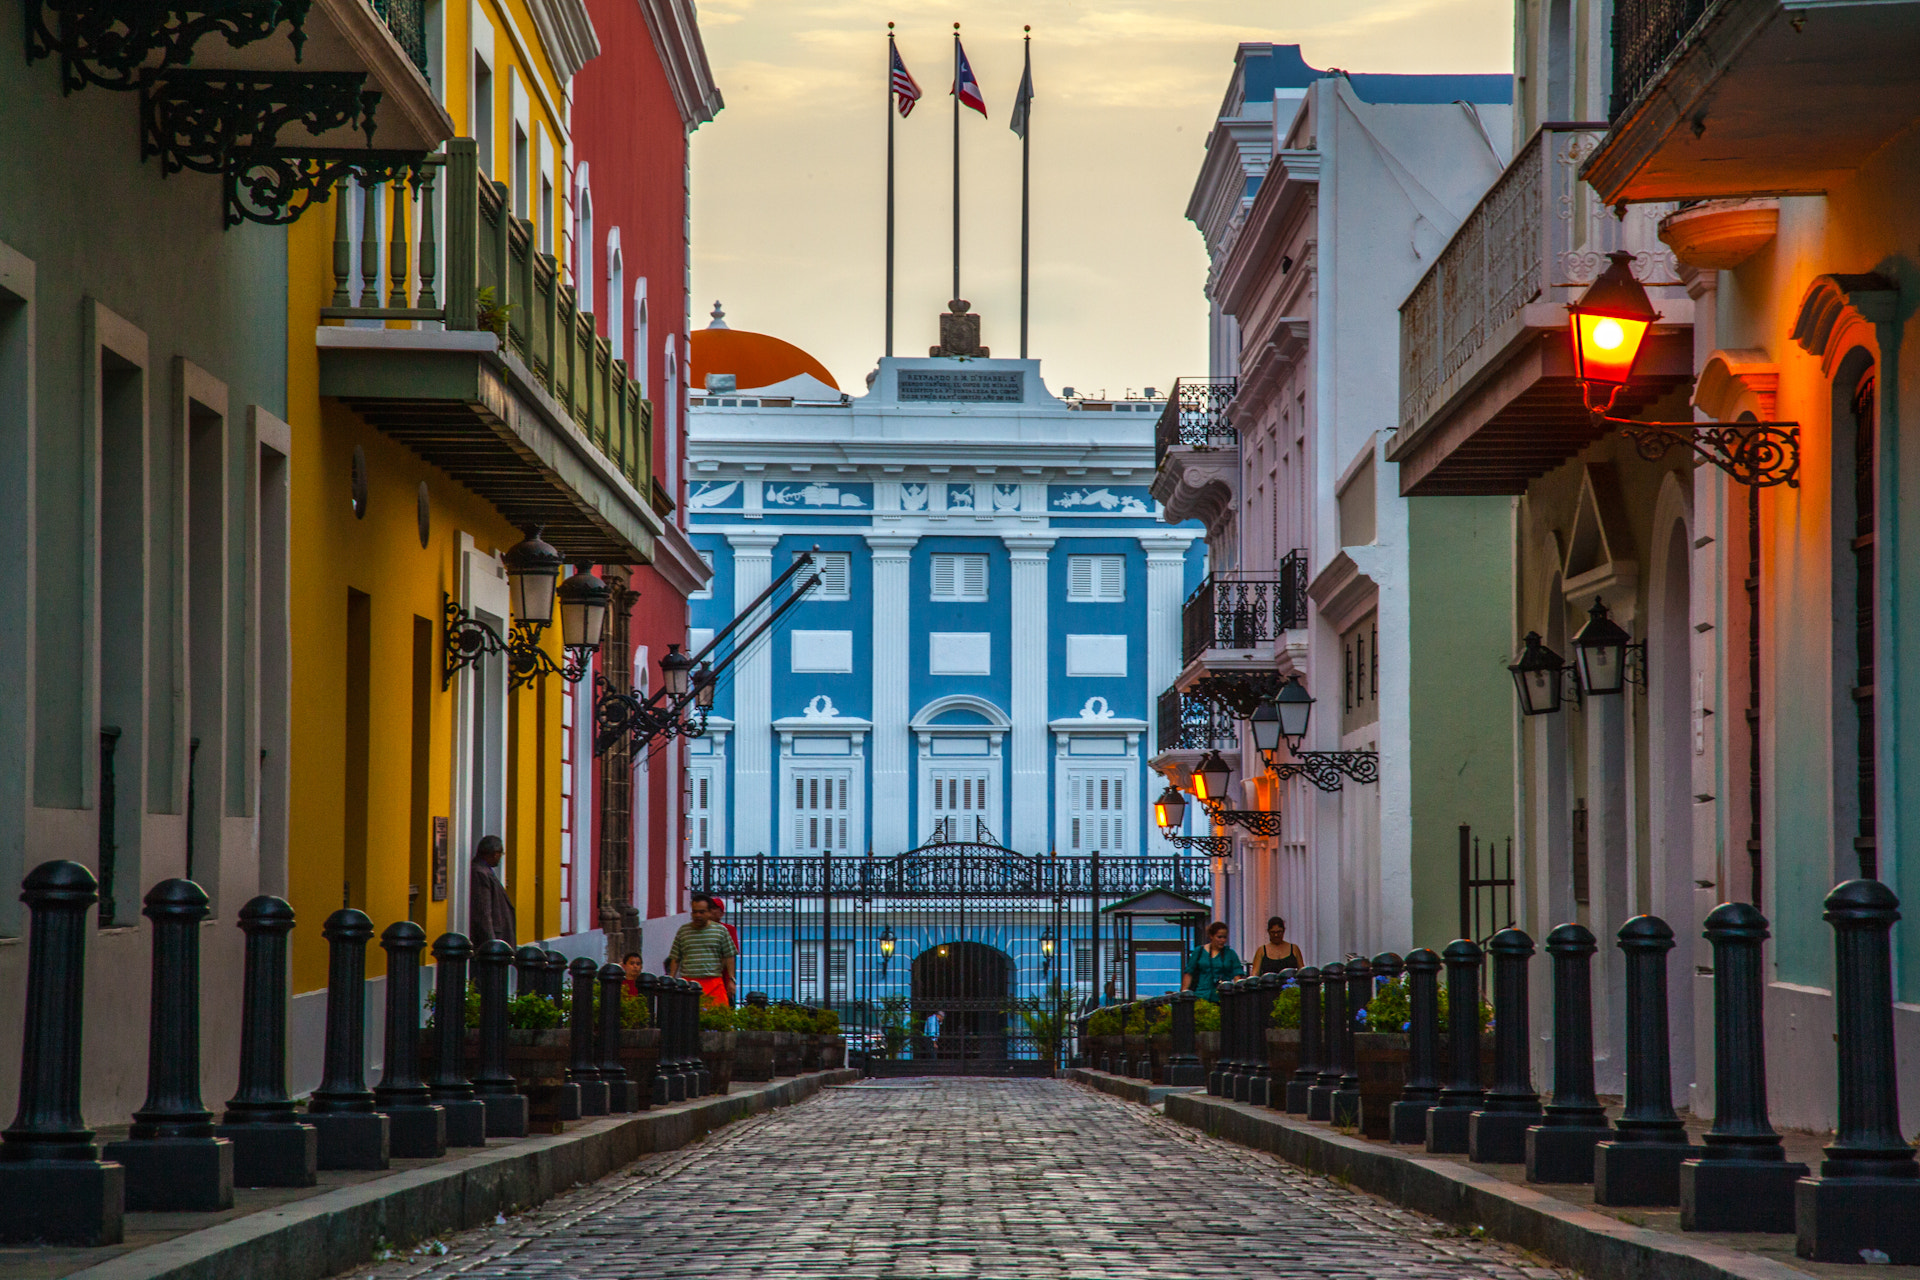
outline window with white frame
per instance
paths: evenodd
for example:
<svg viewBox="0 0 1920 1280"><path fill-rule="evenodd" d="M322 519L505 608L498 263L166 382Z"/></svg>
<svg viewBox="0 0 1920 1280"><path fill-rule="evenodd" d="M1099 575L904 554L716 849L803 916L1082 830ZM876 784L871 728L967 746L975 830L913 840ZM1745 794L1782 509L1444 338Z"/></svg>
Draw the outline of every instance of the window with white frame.
<svg viewBox="0 0 1920 1280"><path fill-rule="evenodd" d="M848 851L851 783L850 769L794 769L791 775L791 852L798 854L843 853Z"/></svg>
<svg viewBox="0 0 1920 1280"><path fill-rule="evenodd" d="M944 822L946 840L964 843L980 839L990 810L990 771L982 765L960 768L936 768L930 773L932 819L937 829Z"/></svg>
<svg viewBox="0 0 1920 1280"><path fill-rule="evenodd" d="M633 316L634 339L632 364L629 373L641 387L643 394L650 394L648 380L650 353L650 336L648 313L647 278L643 276L637 278L634 285Z"/></svg>
<svg viewBox="0 0 1920 1280"><path fill-rule="evenodd" d="M931 595L933 599L984 603L988 598L988 557L984 554L963 554L943 553L931 555Z"/></svg>
<svg viewBox="0 0 1920 1280"><path fill-rule="evenodd" d="M575 216L576 226L574 239L576 260L574 278L578 310L591 314L594 310L595 256L595 244L593 220L593 203L590 189L583 175L578 185Z"/></svg>
<svg viewBox="0 0 1920 1280"><path fill-rule="evenodd" d="M612 359L619 360L625 358L623 301L625 285L624 259L621 245L620 228L610 229L608 236L608 277L606 331L610 345Z"/></svg>
<svg viewBox="0 0 1920 1280"><path fill-rule="evenodd" d="M821 1001L820 972L822 968L823 950L827 977L826 1002L843 1002L848 998L847 985L849 953L847 944L836 942L824 947L819 942L803 941L795 944L795 999L802 1003L815 1003Z"/></svg>
<svg viewBox="0 0 1920 1280"><path fill-rule="evenodd" d="M1075 555L1068 556L1068 599L1079 602L1122 602L1125 598L1125 557L1121 555Z"/></svg>
<svg viewBox="0 0 1920 1280"><path fill-rule="evenodd" d="M816 572L820 578L819 584L806 597L812 600L848 600L850 593L850 552L815 552L810 568L797 573L791 583L792 589L796 591ZM797 561L804 552L795 552L793 558Z"/></svg>
<svg viewBox="0 0 1920 1280"><path fill-rule="evenodd" d="M689 789L687 817L690 853L697 856L714 852L718 839L716 767L713 763L695 763L689 767Z"/></svg>
<svg viewBox="0 0 1920 1280"><path fill-rule="evenodd" d="M1088 991L1092 990L1094 979L1094 947L1091 941L1073 943L1071 982L1075 987Z"/></svg>
<svg viewBox="0 0 1920 1280"><path fill-rule="evenodd" d="M1077 769L1067 772L1065 805L1068 833L1068 845L1071 851L1113 853L1126 851L1128 826L1127 771L1119 769Z"/></svg>

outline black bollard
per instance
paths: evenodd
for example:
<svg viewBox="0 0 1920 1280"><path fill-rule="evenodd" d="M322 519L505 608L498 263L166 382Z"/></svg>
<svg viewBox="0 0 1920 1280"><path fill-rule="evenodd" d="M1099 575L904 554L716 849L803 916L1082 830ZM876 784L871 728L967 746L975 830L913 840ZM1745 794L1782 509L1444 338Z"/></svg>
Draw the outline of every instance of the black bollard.
<svg viewBox="0 0 1920 1280"><path fill-rule="evenodd" d="M699 983L692 980L683 980L685 984L685 1012L690 1069L694 1078L689 1083L689 1097L709 1096L713 1092L711 1071L706 1065L702 1050L702 1031L699 1020L703 1000L704 990Z"/></svg>
<svg viewBox="0 0 1920 1280"><path fill-rule="evenodd" d="M1764 1054L1763 1003L1764 967L1762 944L1770 935L1766 918L1751 904L1732 902L1720 904L1705 920L1705 934L1714 951L1714 1022L1715 1120L1699 1156L1682 1163L1679 1176L1682 1229L1697 1230L1786 1233L1795 1230L1794 1184L1810 1172L1806 1165L1786 1161L1783 1145L1768 1116Z"/></svg>
<svg viewBox="0 0 1920 1280"><path fill-rule="evenodd" d="M1585 1183L1593 1180L1593 1148L1612 1134L1595 1092L1592 1029L1590 960L1598 948L1593 934L1583 925L1569 921L1556 927L1547 936L1546 947L1553 964L1554 1066L1551 1101L1545 1106L1542 1120L1526 1132L1527 1181L1545 1183Z"/></svg>
<svg viewBox="0 0 1920 1280"><path fill-rule="evenodd" d="M1358 1034L1365 1008L1372 998L1373 984L1371 962L1363 957L1356 957L1346 962L1346 992L1344 1016L1339 1030L1344 1041L1342 1071L1338 1090L1333 1099L1335 1124L1357 1127L1360 1123L1360 1096L1361 1080L1358 1068Z"/></svg>
<svg viewBox="0 0 1920 1280"><path fill-rule="evenodd" d="M484 1147L487 1128L486 1105L477 1098L473 1084L466 1074L466 1008L467 974L474 947L464 934L448 932L436 939L431 949L436 961L435 1014L436 1067L427 1083L431 1099L445 1114L446 1141L449 1147Z"/></svg>
<svg viewBox="0 0 1920 1280"><path fill-rule="evenodd" d="M686 1101L690 1096L688 1086L693 1074L689 1071L685 1020L683 1015L684 995L684 980L671 976L663 976L660 980L658 1003L663 1027L662 1070L667 1082L667 1102Z"/></svg>
<svg viewBox="0 0 1920 1280"><path fill-rule="evenodd" d="M1296 1069L1300 1061L1298 1029L1280 1028L1274 1020L1273 1007L1287 988L1298 988L1297 978L1298 969L1286 968L1272 975L1276 980L1273 988L1268 994L1265 1016L1271 1031L1285 1032L1292 1029L1295 1036L1291 1058ZM1273 1051L1269 1047L1269 1080L1267 1088L1267 1107L1285 1113L1287 1105L1287 1094L1293 1075L1292 1071L1278 1072L1273 1069Z"/></svg>
<svg viewBox="0 0 1920 1280"><path fill-rule="evenodd" d="M1207 1079L1207 1091L1210 1096L1231 1096L1230 1078L1236 1053L1231 1002L1228 995L1231 985L1230 981L1217 983L1212 997L1220 1012L1219 1047Z"/></svg>
<svg viewBox="0 0 1920 1280"><path fill-rule="evenodd" d="M1320 1002L1322 1015L1317 1032L1320 1043L1320 1070L1309 1092L1307 1116L1309 1120L1333 1122L1333 1099L1345 1070L1345 1042L1340 1030L1345 1008L1345 965L1335 962L1321 968Z"/></svg>
<svg viewBox="0 0 1920 1280"><path fill-rule="evenodd" d="M1252 1054L1252 1065L1246 1099L1251 1106L1269 1107L1274 1090L1270 1045L1268 1039L1272 1006L1284 981L1279 973L1268 973L1249 980L1253 985L1248 994L1250 1027L1249 1038Z"/></svg>
<svg viewBox="0 0 1920 1280"><path fill-rule="evenodd" d="M568 960L561 952L546 949L543 953L545 963L543 989L548 998L564 1009L568 1003L567 981Z"/></svg>
<svg viewBox="0 0 1920 1280"><path fill-rule="evenodd" d="M1427 1136L1427 1112L1440 1101L1442 1086L1439 1063L1438 976L1443 964L1439 955L1427 947L1410 952L1405 960L1409 1001L1409 1056L1408 1077L1400 1096L1390 1107L1390 1142L1401 1144L1424 1144Z"/></svg>
<svg viewBox="0 0 1920 1280"><path fill-rule="evenodd" d="M384 1170L390 1166L390 1131L388 1117L376 1109L375 1098L364 1082L365 1034L365 950L374 933L368 916L353 908L343 908L329 916L321 931L329 946L329 972L322 1083L308 1099L306 1118L318 1134L318 1167L323 1170L365 1169Z"/></svg>
<svg viewBox="0 0 1920 1280"><path fill-rule="evenodd" d="M1889 934L1900 917L1896 895L1878 880L1852 880L1835 887L1826 898L1824 918L1835 930L1835 1039L1837 1055L1838 1123L1835 1141L1826 1147L1819 1173L1796 1184L1797 1253L1803 1258L1836 1262L1888 1262L1899 1266L1920 1263L1920 1168L1899 1127Z"/></svg>
<svg viewBox="0 0 1920 1280"><path fill-rule="evenodd" d="M1665 959L1674 946L1674 933L1664 921L1647 914L1627 920L1618 933L1619 944L1626 953L1626 1071L1624 1111L1615 1122L1613 1135L1595 1147L1594 1196L1597 1205L1666 1206L1679 1204L1679 1164L1700 1152L1686 1138L1685 1127L1672 1106Z"/></svg>
<svg viewBox="0 0 1920 1280"><path fill-rule="evenodd" d="M405 1158L439 1158L447 1153L446 1112L434 1103L420 1073L420 958L426 946L426 932L410 920L393 923L382 933L381 944L387 955L386 1004L383 1077L374 1091L377 1106L390 1118L390 1155Z"/></svg>
<svg viewBox="0 0 1920 1280"><path fill-rule="evenodd" d="M1455 939L1441 955L1447 971L1448 1021L1448 1075L1438 1101L1427 1113L1427 1150L1431 1153L1465 1154L1468 1150L1470 1115L1482 1106L1484 1098L1480 1072L1480 971L1483 959L1480 947L1469 939Z"/></svg>
<svg viewBox="0 0 1920 1280"><path fill-rule="evenodd" d="M531 994L548 997L546 973L546 952L539 947L530 944L521 947L513 952L513 965L515 972L515 993L518 998Z"/></svg>
<svg viewBox="0 0 1920 1280"><path fill-rule="evenodd" d="M280 898L265 895L254 898L240 910L238 923L245 936L242 1021L238 1088L214 1133L232 1143L236 1187L315 1186L318 1136L313 1126L301 1122L287 1088L287 1048L289 937L296 921L291 906Z"/></svg>
<svg viewBox="0 0 1920 1280"><path fill-rule="evenodd" d="M1371 963L1373 972L1375 995L1384 984L1398 980L1403 974L1404 962L1401 956L1392 952L1383 952L1373 957Z"/></svg>
<svg viewBox="0 0 1920 1280"><path fill-rule="evenodd" d="M104 1156L125 1168L125 1204L128 1211L220 1211L233 1207L233 1157L231 1144L215 1136L212 1112L205 1107L200 1095L199 932L210 901L202 888L188 879L168 879L155 884L145 896L143 914L153 923L147 1096L140 1110L134 1112L127 1139L106 1146Z"/></svg>
<svg viewBox="0 0 1920 1280"><path fill-rule="evenodd" d="M117 1244L123 1240L125 1172L121 1165L100 1160L93 1132L85 1127L80 1108L85 947L91 927L87 911L97 900L98 883L90 870L78 863L61 860L40 864L23 879L21 897L30 914L18 1108L13 1122L0 1136L0 1242L65 1244L89 1247Z"/></svg>
<svg viewBox="0 0 1920 1280"><path fill-rule="evenodd" d="M642 998L648 1002L650 1025L658 1029L657 1052L651 1078L642 1082L648 1106L665 1105L670 1099L669 1063L673 1034L665 1016L668 1003L661 985L663 978L643 971L636 982Z"/></svg>
<svg viewBox="0 0 1920 1280"><path fill-rule="evenodd" d="M1471 1115L1469 1125L1469 1161L1480 1163L1525 1164L1527 1130L1540 1121L1542 1109L1530 1075L1530 1028L1528 967L1536 948L1530 936L1515 927L1498 932L1487 945L1493 959L1495 1066L1493 1087L1486 1093L1483 1108Z"/></svg>
<svg viewBox="0 0 1920 1280"><path fill-rule="evenodd" d="M600 994L600 1014L597 1030L597 1053L601 1078L608 1091L608 1108L611 1113L624 1114L638 1110L636 1089L621 1060L624 970L619 964L607 963L598 970L597 978Z"/></svg>
<svg viewBox="0 0 1920 1280"><path fill-rule="evenodd" d="M569 968L572 984L569 1014L570 1054L567 1079L579 1087L582 1116L603 1116L609 1114L608 1092L593 1053L594 1024L593 1013L594 992L598 978L598 967L589 957L574 958Z"/></svg>
<svg viewBox="0 0 1920 1280"><path fill-rule="evenodd" d="M1251 1084L1257 1066L1254 998L1258 979L1249 977L1233 981L1235 1051L1232 1079L1224 1084L1233 1100L1244 1102L1250 1100Z"/></svg>
<svg viewBox="0 0 1920 1280"><path fill-rule="evenodd" d="M1168 1062L1167 1084L1172 1087L1191 1087L1205 1082L1198 1052L1195 1018L1196 995L1189 990L1172 995L1171 1046Z"/></svg>
<svg viewBox="0 0 1920 1280"><path fill-rule="evenodd" d="M1322 975L1317 967L1307 966L1297 971L1295 979L1300 989L1300 1062L1286 1088L1285 1109L1288 1114L1305 1115L1309 1113L1311 1089L1317 1081L1320 1070L1321 1042L1320 988Z"/></svg>
<svg viewBox="0 0 1920 1280"><path fill-rule="evenodd" d="M515 955L506 942L495 939L481 944L474 952L473 967L481 1003L478 1062L472 1085L486 1112L485 1132L488 1137L526 1137L529 1121L529 1098L519 1093L508 1064L508 971Z"/></svg>
<svg viewBox="0 0 1920 1280"><path fill-rule="evenodd" d="M1245 1026L1246 1003L1244 993L1246 983L1241 979L1218 982L1216 992L1222 1015L1222 1071L1220 1096L1228 1099L1243 1098L1248 1065Z"/></svg>

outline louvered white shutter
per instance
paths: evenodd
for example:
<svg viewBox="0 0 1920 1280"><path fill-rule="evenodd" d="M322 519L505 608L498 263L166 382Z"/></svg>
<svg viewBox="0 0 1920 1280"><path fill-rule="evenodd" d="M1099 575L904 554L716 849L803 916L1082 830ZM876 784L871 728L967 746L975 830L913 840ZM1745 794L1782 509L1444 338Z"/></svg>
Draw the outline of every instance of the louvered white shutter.
<svg viewBox="0 0 1920 1280"><path fill-rule="evenodd" d="M950 555L934 555L932 559L932 595L936 598L950 598L956 595L956 562L958 557Z"/></svg>
<svg viewBox="0 0 1920 1280"><path fill-rule="evenodd" d="M1097 558L1098 578L1095 590L1096 598L1105 601L1119 601L1124 599L1124 556L1102 556Z"/></svg>
<svg viewBox="0 0 1920 1280"><path fill-rule="evenodd" d="M1076 600L1084 600L1092 598L1094 587L1094 557L1075 555L1069 557L1069 598Z"/></svg>

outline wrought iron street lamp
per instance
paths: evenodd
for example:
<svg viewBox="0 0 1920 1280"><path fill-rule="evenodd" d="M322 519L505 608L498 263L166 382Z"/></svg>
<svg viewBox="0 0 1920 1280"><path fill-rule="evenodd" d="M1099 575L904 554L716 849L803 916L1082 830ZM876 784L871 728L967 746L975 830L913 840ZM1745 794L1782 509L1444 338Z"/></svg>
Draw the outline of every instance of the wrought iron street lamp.
<svg viewBox="0 0 1920 1280"><path fill-rule="evenodd" d="M1230 783L1231 769L1218 751L1209 751L1196 765L1192 774L1193 793L1196 799L1207 805L1223 803Z"/></svg>
<svg viewBox="0 0 1920 1280"><path fill-rule="evenodd" d="M1660 318L1642 284L1631 273L1632 254L1616 250L1608 255L1610 263L1575 303L1569 304L1575 375L1582 387L1584 402L1596 421L1618 426L1643 458L1654 462L1680 444L1740 482L1757 488L1784 484L1796 488L1799 462L1798 423L1781 421L1724 423L1654 422L1614 416L1612 411L1619 393L1629 384L1650 326Z"/></svg>
<svg viewBox="0 0 1920 1280"><path fill-rule="evenodd" d="M1295 675L1288 678L1272 698L1264 699L1249 720L1250 730L1266 769L1280 781L1302 776L1322 791L1334 792L1343 788L1342 776L1363 785L1378 782L1378 753L1373 751L1309 751L1301 749L1309 724L1314 700ZM1276 760L1283 738L1293 759L1282 763Z"/></svg>
<svg viewBox="0 0 1920 1280"><path fill-rule="evenodd" d="M682 698L689 692L691 673L695 665L694 660L682 652L678 644L668 644L668 653L659 660L666 691L670 698Z"/></svg>
<svg viewBox="0 0 1920 1280"><path fill-rule="evenodd" d="M1620 695L1626 683L1644 684L1645 642L1633 643L1628 632L1612 619L1603 601L1596 598L1589 612L1589 622L1572 638L1581 689L1588 696ZM1637 681L1629 667L1637 653L1642 671Z"/></svg>
<svg viewBox="0 0 1920 1280"><path fill-rule="evenodd" d="M1039 943L1043 961L1043 977L1050 973L1055 947L1055 941L1050 926L1043 928L1039 939Z"/></svg>
<svg viewBox="0 0 1920 1280"><path fill-rule="evenodd" d="M517 625L543 627L552 621L556 592L563 561L558 552L541 537L542 529L536 528L533 534L510 549L503 558L508 579L511 610Z"/></svg>
<svg viewBox="0 0 1920 1280"><path fill-rule="evenodd" d="M1178 834L1185 821L1187 802L1178 788L1168 785L1154 803L1156 822L1167 842L1181 849L1201 848L1217 858L1231 852L1232 838L1222 836L1190 836Z"/></svg>
<svg viewBox="0 0 1920 1280"><path fill-rule="evenodd" d="M896 942L895 936L890 926L883 926L878 936L878 944L882 976L886 973L895 950Z"/></svg>
<svg viewBox="0 0 1920 1280"><path fill-rule="evenodd" d="M506 655L511 689L522 688L540 676L554 674L573 684L586 677L592 651L598 647L603 632L610 594L604 582L588 570L572 575L564 585L559 581L564 560L536 529L502 556L509 584L509 633L506 639L448 596L442 596L445 625L443 648L443 690L456 674L489 654ZM552 624L558 600L565 665L554 662L540 643L546 627Z"/></svg>
<svg viewBox="0 0 1920 1280"><path fill-rule="evenodd" d="M1522 654L1508 669L1514 680L1523 714L1530 716L1557 713L1562 707L1565 676L1569 668L1559 655L1545 646L1537 632L1528 632L1524 638Z"/></svg>

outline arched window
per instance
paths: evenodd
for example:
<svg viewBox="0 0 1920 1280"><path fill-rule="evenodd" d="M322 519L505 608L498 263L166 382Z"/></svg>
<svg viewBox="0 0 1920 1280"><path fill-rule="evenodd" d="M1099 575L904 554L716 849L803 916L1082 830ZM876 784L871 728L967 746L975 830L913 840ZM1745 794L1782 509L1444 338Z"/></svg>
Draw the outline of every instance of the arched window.
<svg viewBox="0 0 1920 1280"><path fill-rule="evenodd" d="M643 276L637 279L634 286L633 321L634 336L632 364L629 373L641 386L643 394L648 394L648 382L650 346L648 317L647 278Z"/></svg>
<svg viewBox="0 0 1920 1280"><path fill-rule="evenodd" d="M625 291L624 261L620 245L620 233L617 227L608 232L608 277L607 308L605 331L610 341L612 357L617 360L625 357L623 303Z"/></svg>
<svg viewBox="0 0 1920 1280"><path fill-rule="evenodd" d="M595 247L592 199L586 176L588 167L583 163L579 168L579 183L576 207L574 282L578 307L583 312L592 313L594 309Z"/></svg>

